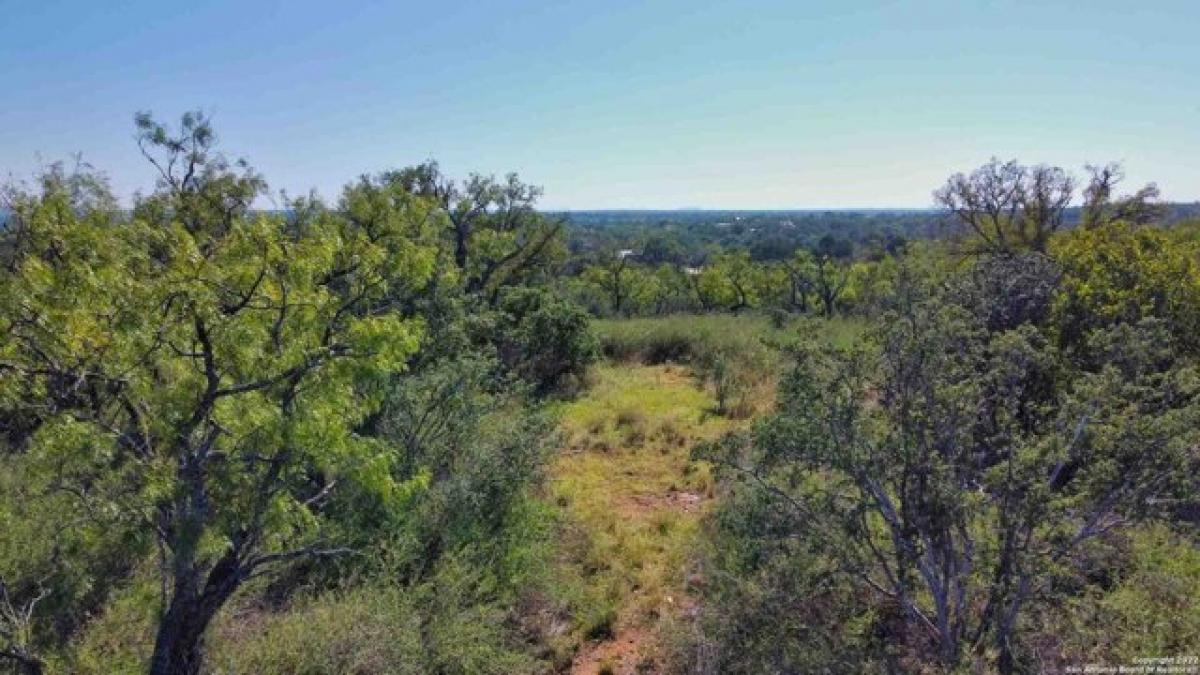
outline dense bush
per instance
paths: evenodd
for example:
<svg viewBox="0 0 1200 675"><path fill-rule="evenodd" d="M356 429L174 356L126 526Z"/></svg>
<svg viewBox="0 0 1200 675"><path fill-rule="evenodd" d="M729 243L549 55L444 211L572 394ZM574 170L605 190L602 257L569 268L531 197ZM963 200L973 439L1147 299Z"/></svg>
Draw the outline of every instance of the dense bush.
<svg viewBox="0 0 1200 675"><path fill-rule="evenodd" d="M498 314L479 329L490 332L498 347L499 356L504 365L531 383L537 392L544 394L580 384L587 368L599 356L598 343L590 328L590 318L582 309L544 289L530 288L512 288L502 293L498 305Z"/></svg>
<svg viewBox="0 0 1200 675"><path fill-rule="evenodd" d="M1193 534L1181 534L1170 522L1158 522L1113 539L1089 553L1080 563L1064 569L1056 583L1057 597L1048 598L1045 610L1030 618L1030 649L1035 659L1058 668L1080 663L1130 663L1136 658L1151 655L1188 655L1200 642L1200 612L1196 612L1196 597L1200 590L1200 553Z"/></svg>
<svg viewBox="0 0 1200 675"><path fill-rule="evenodd" d="M818 541L789 536L796 526L763 491L737 489L725 494L725 504L717 513L713 523L715 548L706 601L709 607L692 631L677 630L669 640L671 672L708 675L731 673L840 673L882 671L890 652L900 652L884 638L889 617L853 587L843 570Z"/></svg>
<svg viewBox="0 0 1200 675"><path fill-rule="evenodd" d="M1190 603L1187 584L1163 586L1159 581L1178 563L1190 578L1190 555L1170 562L1139 537L1138 523L1175 515L1174 505L1195 495L1200 394L1196 364L1184 349L1173 349L1172 336L1191 320L1175 308L1193 301L1184 285L1172 287L1185 298L1121 316L1091 328L1078 346L1058 340L1063 315L1052 311L1079 273L1068 268L1065 277L1044 255L1005 255L977 260L950 279L903 277L886 315L864 344L848 350L796 344L796 364L780 383L778 410L747 436L733 435L700 455L717 463L729 483L758 497L726 500L716 522L719 542L738 555L715 558L718 583L712 620L716 628L701 642L725 668L777 672L808 669L794 660L817 653L836 663L845 645L860 644L845 670L919 663L947 671L965 667L1017 672L1092 650L1116 658L1124 647L1047 644L1061 600L1075 592L1112 611L1142 636L1149 630L1127 602L1131 592L1172 618ZM762 646L756 631L781 615L818 617L810 633ZM1112 567L1120 532L1132 532L1140 559L1130 568ZM1125 573L1139 575L1137 587L1112 582ZM776 598L804 598L785 611Z"/></svg>
<svg viewBox="0 0 1200 675"><path fill-rule="evenodd" d="M1118 222L1095 228L1075 231L1052 242L1051 253L1064 271L1063 291L1056 299L1054 307L1059 338L1064 346L1079 352L1080 358L1088 358L1085 342L1090 332L1117 324L1133 324L1146 317L1157 317L1167 322L1172 348L1191 355L1200 354L1200 269L1196 257L1198 249L1195 242L1184 239L1178 233L1158 228L1134 227L1127 223Z"/></svg>

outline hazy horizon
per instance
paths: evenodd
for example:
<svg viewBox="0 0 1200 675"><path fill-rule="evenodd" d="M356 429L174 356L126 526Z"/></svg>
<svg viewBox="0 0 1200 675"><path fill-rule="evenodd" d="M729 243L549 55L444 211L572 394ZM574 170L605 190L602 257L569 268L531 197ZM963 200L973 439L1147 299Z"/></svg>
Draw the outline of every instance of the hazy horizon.
<svg viewBox="0 0 1200 675"><path fill-rule="evenodd" d="M1124 162L1130 189L1154 180L1169 201L1193 202L1200 194L1200 101L1197 3L1165 2L1149 7L1107 0L1081 11L1068 2L1008 3L755 3L754 7L670 2L648 7L580 8L551 3L361 6L219 2L181 9L146 0L115 10L88 2L9 6L0 63L8 100L0 110L0 175L28 176L40 161L63 159L76 152L109 175L120 198L152 186L154 175L133 144L133 113L146 109L167 122L196 107L212 114L224 152L249 159L277 189L334 197L355 176L436 158L449 175L517 172L527 181L544 187L547 210L805 209L928 208L933 190L952 172L970 170L993 156L1053 164L1081 174L1084 163Z"/></svg>

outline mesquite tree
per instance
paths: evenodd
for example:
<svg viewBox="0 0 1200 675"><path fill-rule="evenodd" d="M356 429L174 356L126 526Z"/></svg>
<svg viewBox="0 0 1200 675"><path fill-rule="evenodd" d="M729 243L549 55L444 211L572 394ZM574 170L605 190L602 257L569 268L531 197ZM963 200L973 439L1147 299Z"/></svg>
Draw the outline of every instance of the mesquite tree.
<svg viewBox="0 0 1200 675"><path fill-rule="evenodd" d="M994 158L968 175L958 173L949 178L943 187L933 193L936 203L946 209L976 236L984 252L1003 253L1029 249L1043 251L1051 235L1062 227L1065 211L1074 195L1075 179L1060 168L1042 165L1027 167L1012 160L1003 163Z"/></svg>
<svg viewBox="0 0 1200 675"><path fill-rule="evenodd" d="M485 296L493 302L499 298L499 289L545 273L564 253L562 240L565 220L549 218L537 210L536 205L543 192L540 187L522 182L516 173L509 173L501 181L492 176L472 174L466 180L456 181L443 174L437 162L431 160L418 165L385 173L373 182L378 185L397 187L410 194L430 199L438 206L443 234L448 241L465 290Z"/></svg>
<svg viewBox="0 0 1200 675"><path fill-rule="evenodd" d="M160 173L159 187L130 213L118 211L99 180L67 180L61 172L48 174L38 190L12 192L0 284L0 402L7 416L21 416L21 451L56 474L51 488L77 497L80 510L147 533L157 548L162 574L162 604L150 669L154 673L198 673L204 632L216 613L242 583L287 561L340 552L322 537L322 508L341 481L359 481L384 495L399 492L385 471L374 470L380 442L355 435L354 425L380 404L383 385L417 348L422 325L389 309L398 290L423 286L431 275L435 252L420 236L435 204L416 195L394 201L385 217L359 218L316 206L286 215L253 212L254 199L264 190L263 180L243 165L229 163L213 150L213 132L204 116L189 113L176 133L139 115L139 145Z"/></svg>

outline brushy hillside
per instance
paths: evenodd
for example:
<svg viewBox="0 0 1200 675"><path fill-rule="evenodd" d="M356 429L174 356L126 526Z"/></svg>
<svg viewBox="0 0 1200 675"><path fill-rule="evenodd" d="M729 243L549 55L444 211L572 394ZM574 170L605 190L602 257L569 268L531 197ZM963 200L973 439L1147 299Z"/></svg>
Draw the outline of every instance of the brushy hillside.
<svg viewBox="0 0 1200 675"><path fill-rule="evenodd" d="M635 249L571 248L562 221L537 211L540 190L515 176L448 179L434 161L358 178L332 203L307 195L266 213L251 208L269 193L264 177L219 152L207 116L188 112L174 128L137 114L137 145L160 175L125 211L101 174L85 164L48 166L31 183L0 186L8 220L0 230L0 664L21 673L489 673L1035 672L1197 653L1200 501L1200 223L1172 225L1153 184L1122 196L1119 165L1091 167L1085 184L1058 167L993 160L934 192L955 232L945 241L824 237L803 246L736 239L681 259L671 238L648 238ZM1083 186L1077 219L1066 211Z"/></svg>

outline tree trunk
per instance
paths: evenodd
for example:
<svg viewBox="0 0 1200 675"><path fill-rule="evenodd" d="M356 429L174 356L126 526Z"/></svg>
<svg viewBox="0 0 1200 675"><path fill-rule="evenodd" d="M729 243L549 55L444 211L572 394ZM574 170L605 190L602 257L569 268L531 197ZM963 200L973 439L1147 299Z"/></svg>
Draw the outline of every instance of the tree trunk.
<svg viewBox="0 0 1200 675"><path fill-rule="evenodd" d="M149 672L153 675L199 675L202 662L202 639L204 630L207 626L208 619L197 616L199 605L198 597L185 598L177 592L171 601L169 609L160 622Z"/></svg>
<svg viewBox="0 0 1200 675"><path fill-rule="evenodd" d="M198 675L202 667L204 634L215 615L240 584L244 577L235 553L231 550L224 555L206 575L193 564L176 573L173 594L167 610L160 621L150 667L150 675ZM201 577L205 582L201 589Z"/></svg>
<svg viewBox="0 0 1200 675"><path fill-rule="evenodd" d="M465 272L468 261L468 244L467 246L468 233L467 229L463 227L455 227L455 259L457 267Z"/></svg>
<svg viewBox="0 0 1200 675"><path fill-rule="evenodd" d="M824 308L823 314L827 318L832 318L835 312L835 308L836 300L832 294L826 291L822 295L822 300Z"/></svg>
<svg viewBox="0 0 1200 675"><path fill-rule="evenodd" d="M998 669L1002 675L1011 675L1017 672L1018 666L1012 647L1012 640L1016 625L1017 617L1028 589L1028 576L1021 575L1010 605L998 624L996 634L996 646L999 652Z"/></svg>

